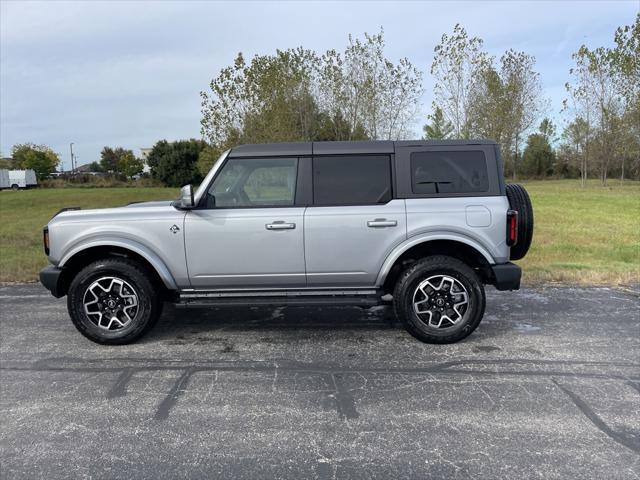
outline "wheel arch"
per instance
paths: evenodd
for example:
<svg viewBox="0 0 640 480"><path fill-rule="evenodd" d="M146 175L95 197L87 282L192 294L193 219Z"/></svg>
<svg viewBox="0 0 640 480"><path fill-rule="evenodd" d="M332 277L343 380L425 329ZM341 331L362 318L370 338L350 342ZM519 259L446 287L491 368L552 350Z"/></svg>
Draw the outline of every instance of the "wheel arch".
<svg viewBox="0 0 640 480"><path fill-rule="evenodd" d="M433 235L435 236L422 237L410 239L397 247L388 255L377 277L376 285L381 285L386 292L391 292L397 279L406 265L424 257L436 255L446 255L463 261L477 272L484 283L491 283L492 279L491 265L496 262L486 248L473 240L460 235Z"/></svg>
<svg viewBox="0 0 640 480"><path fill-rule="evenodd" d="M130 241L126 242L112 241L95 241L76 246L65 254L58 265L63 271L60 281L61 287L65 293L74 277L83 267L92 262L103 258L114 257L132 258L144 267L152 277L153 282L164 289L164 293L178 290L176 282L168 268L158 256L147 248Z"/></svg>

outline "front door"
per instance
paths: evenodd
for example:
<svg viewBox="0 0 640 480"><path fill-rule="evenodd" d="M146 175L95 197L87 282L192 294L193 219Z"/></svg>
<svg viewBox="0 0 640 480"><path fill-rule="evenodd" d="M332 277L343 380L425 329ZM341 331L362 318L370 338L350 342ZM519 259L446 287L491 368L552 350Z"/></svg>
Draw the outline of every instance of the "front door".
<svg viewBox="0 0 640 480"><path fill-rule="evenodd" d="M271 288L304 286L306 282L305 273L303 232L304 208L295 206L295 196L298 158L230 158L224 165L198 208L188 212L185 218L185 242L187 265L192 288Z"/></svg>

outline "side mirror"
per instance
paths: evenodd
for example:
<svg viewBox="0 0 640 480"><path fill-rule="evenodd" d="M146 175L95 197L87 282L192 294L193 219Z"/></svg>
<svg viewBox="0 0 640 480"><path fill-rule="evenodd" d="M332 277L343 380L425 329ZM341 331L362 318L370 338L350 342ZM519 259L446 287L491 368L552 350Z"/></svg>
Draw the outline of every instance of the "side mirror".
<svg viewBox="0 0 640 480"><path fill-rule="evenodd" d="M182 187L180 191L180 196L177 202L176 201L176 206L181 209L185 209L185 210L194 208L195 206L193 188L190 184Z"/></svg>

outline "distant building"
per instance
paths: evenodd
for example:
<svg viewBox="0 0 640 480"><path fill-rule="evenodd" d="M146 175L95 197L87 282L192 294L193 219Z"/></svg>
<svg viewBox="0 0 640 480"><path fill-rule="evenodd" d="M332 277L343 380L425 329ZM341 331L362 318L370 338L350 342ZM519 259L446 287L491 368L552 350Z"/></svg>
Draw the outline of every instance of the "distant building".
<svg viewBox="0 0 640 480"><path fill-rule="evenodd" d="M92 164L90 163L88 164L84 164L76 167L75 172L78 173L88 173L92 171L92 168L91 170Z"/></svg>
<svg viewBox="0 0 640 480"><path fill-rule="evenodd" d="M143 173L149 173L150 169L147 162L149 154L151 153L152 149L153 148L140 148L140 157L143 161L144 164L143 169Z"/></svg>

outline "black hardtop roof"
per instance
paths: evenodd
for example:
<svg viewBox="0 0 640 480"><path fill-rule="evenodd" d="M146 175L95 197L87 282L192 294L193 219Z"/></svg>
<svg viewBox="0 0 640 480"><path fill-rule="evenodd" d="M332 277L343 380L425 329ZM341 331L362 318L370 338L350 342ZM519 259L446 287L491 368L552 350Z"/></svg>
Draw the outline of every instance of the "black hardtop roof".
<svg viewBox="0 0 640 480"><path fill-rule="evenodd" d="M331 155L348 154L385 154L394 153L396 148L408 147L435 146L493 145L497 143L492 140L415 140L393 141L341 141L319 142L298 142L263 144L250 144L240 145L232 149L229 155L231 157L287 156Z"/></svg>

